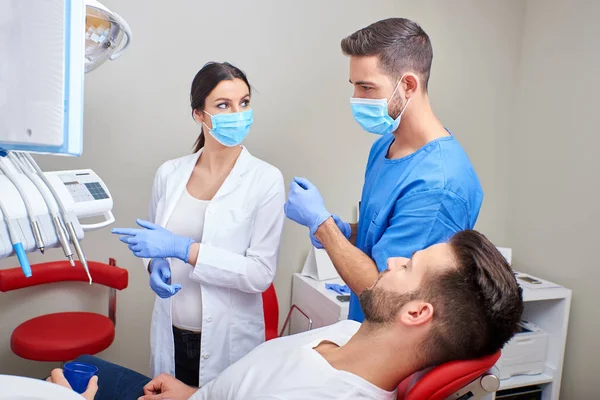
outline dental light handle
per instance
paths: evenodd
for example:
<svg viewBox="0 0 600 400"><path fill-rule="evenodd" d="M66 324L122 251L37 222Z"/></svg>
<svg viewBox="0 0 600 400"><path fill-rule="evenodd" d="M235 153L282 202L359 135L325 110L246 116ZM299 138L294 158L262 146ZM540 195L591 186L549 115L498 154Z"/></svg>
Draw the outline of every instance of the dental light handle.
<svg viewBox="0 0 600 400"><path fill-rule="evenodd" d="M115 222L115 220L114 216L111 211L108 211L103 214L105 219L105 220L99 223L91 224L83 224L79 223L84 232L92 231L101 229L106 227L110 225Z"/></svg>
<svg viewBox="0 0 600 400"><path fill-rule="evenodd" d="M118 14L114 13L118 20L118 24L121 26L126 37L126 41L121 48L113 53L109 58L110 60L114 60L120 57L122 54L131 43L132 39L132 32L127 22Z"/></svg>

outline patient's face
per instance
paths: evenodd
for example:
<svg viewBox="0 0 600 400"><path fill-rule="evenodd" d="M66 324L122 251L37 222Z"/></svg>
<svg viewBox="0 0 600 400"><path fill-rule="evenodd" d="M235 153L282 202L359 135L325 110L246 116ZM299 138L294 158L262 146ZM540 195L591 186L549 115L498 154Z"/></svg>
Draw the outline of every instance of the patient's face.
<svg viewBox="0 0 600 400"><path fill-rule="evenodd" d="M421 284L428 275L443 271L449 268L454 268L455 262L451 246L445 243L435 245L421 251L416 252L411 259L397 257L388 259L388 269L380 274L379 278L371 288L364 291L360 296L361 305L366 319L371 322L378 323L391 322L406 303L415 299L419 299L419 291Z"/></svg>

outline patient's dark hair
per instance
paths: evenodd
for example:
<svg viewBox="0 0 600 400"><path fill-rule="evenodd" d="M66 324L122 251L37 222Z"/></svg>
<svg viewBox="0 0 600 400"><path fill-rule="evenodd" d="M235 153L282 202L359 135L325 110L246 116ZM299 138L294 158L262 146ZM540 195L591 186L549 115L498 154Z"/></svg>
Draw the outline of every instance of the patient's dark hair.
<svg viewBox="0 0 600 400"><path fill-rule="evenodd" d="M192 111L197 110L200 114L203 111L206 99L216 86L221 82L225 80L229 80L240 79L245 82L248 87L249 93L251 95L251 87L245 74L238 68L227 62L209 62L202 67L193 80L191 87L190 100ZM202 127L201 132L194 145L194 154L203 148L205 143L204 130Z"/></svg>
<svg viewBox="0 0 600 400"><path fill-rule="evenodd" d="M449 242L455 255L456 267L445 271L428 276L422 284L423 296L434 306L433 326L429 336L422 345L420 355L425 367L439 364L453 360L474 359L495 353L517 332L517 325L521 318L523 310L522 290L518 285L512 269L496 247L481 233L471 230L456 233Z"/></svg>

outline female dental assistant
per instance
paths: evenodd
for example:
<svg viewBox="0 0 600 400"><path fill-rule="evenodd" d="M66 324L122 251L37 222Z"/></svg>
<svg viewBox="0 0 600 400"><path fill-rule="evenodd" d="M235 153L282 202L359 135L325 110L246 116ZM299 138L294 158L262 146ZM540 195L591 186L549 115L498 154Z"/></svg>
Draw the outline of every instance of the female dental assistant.
<svg viewBox="0 0 600 400"><path fill-rule="evenodd" d="M114 229L137 257L144 258L150 274L150 286L157 295L152 316L151 337L151 376L168 372L189 385L202 386L265 340L263 309L261 293L269 287L274 279L284 219L283 208L285 198L283 177L278 169L254 157L241 144L254 120L250 106L251 88L243 72L228 63L209 63L198 72L191 86L191 103L194 118L203 128L197 141L194 154L166 162L157 171L153 186L149 221L137 220L142 229Z"/></svg>

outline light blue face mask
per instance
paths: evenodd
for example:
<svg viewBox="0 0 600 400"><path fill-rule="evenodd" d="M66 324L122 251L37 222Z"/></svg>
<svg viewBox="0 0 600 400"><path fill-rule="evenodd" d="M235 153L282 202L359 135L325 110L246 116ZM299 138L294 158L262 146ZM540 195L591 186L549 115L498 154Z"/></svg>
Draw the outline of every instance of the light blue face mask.
<svg viewBox="0 0 600 400"><path fill-rule="evenodd" d="M215 139L224 146L231 147L238 145L245 139L249 132L250 127L253 122L253 111L251 110L235 113L224 113L212 115L205 111L203 111L211 117L212 129L203 123Z"/></svg>
<svg viewBox="0 0 600 400"><path fill-rule="evenodd" d="M410 97L400 114L395 120L389 116L388 109L389 102L395 94L399 86L400 80L389 99L381 99L353 98L350 99L353 117L361 126L366 131L374 134L383 135L394 132L399 126L402 115L406 109L410 101Z"/></svg>

